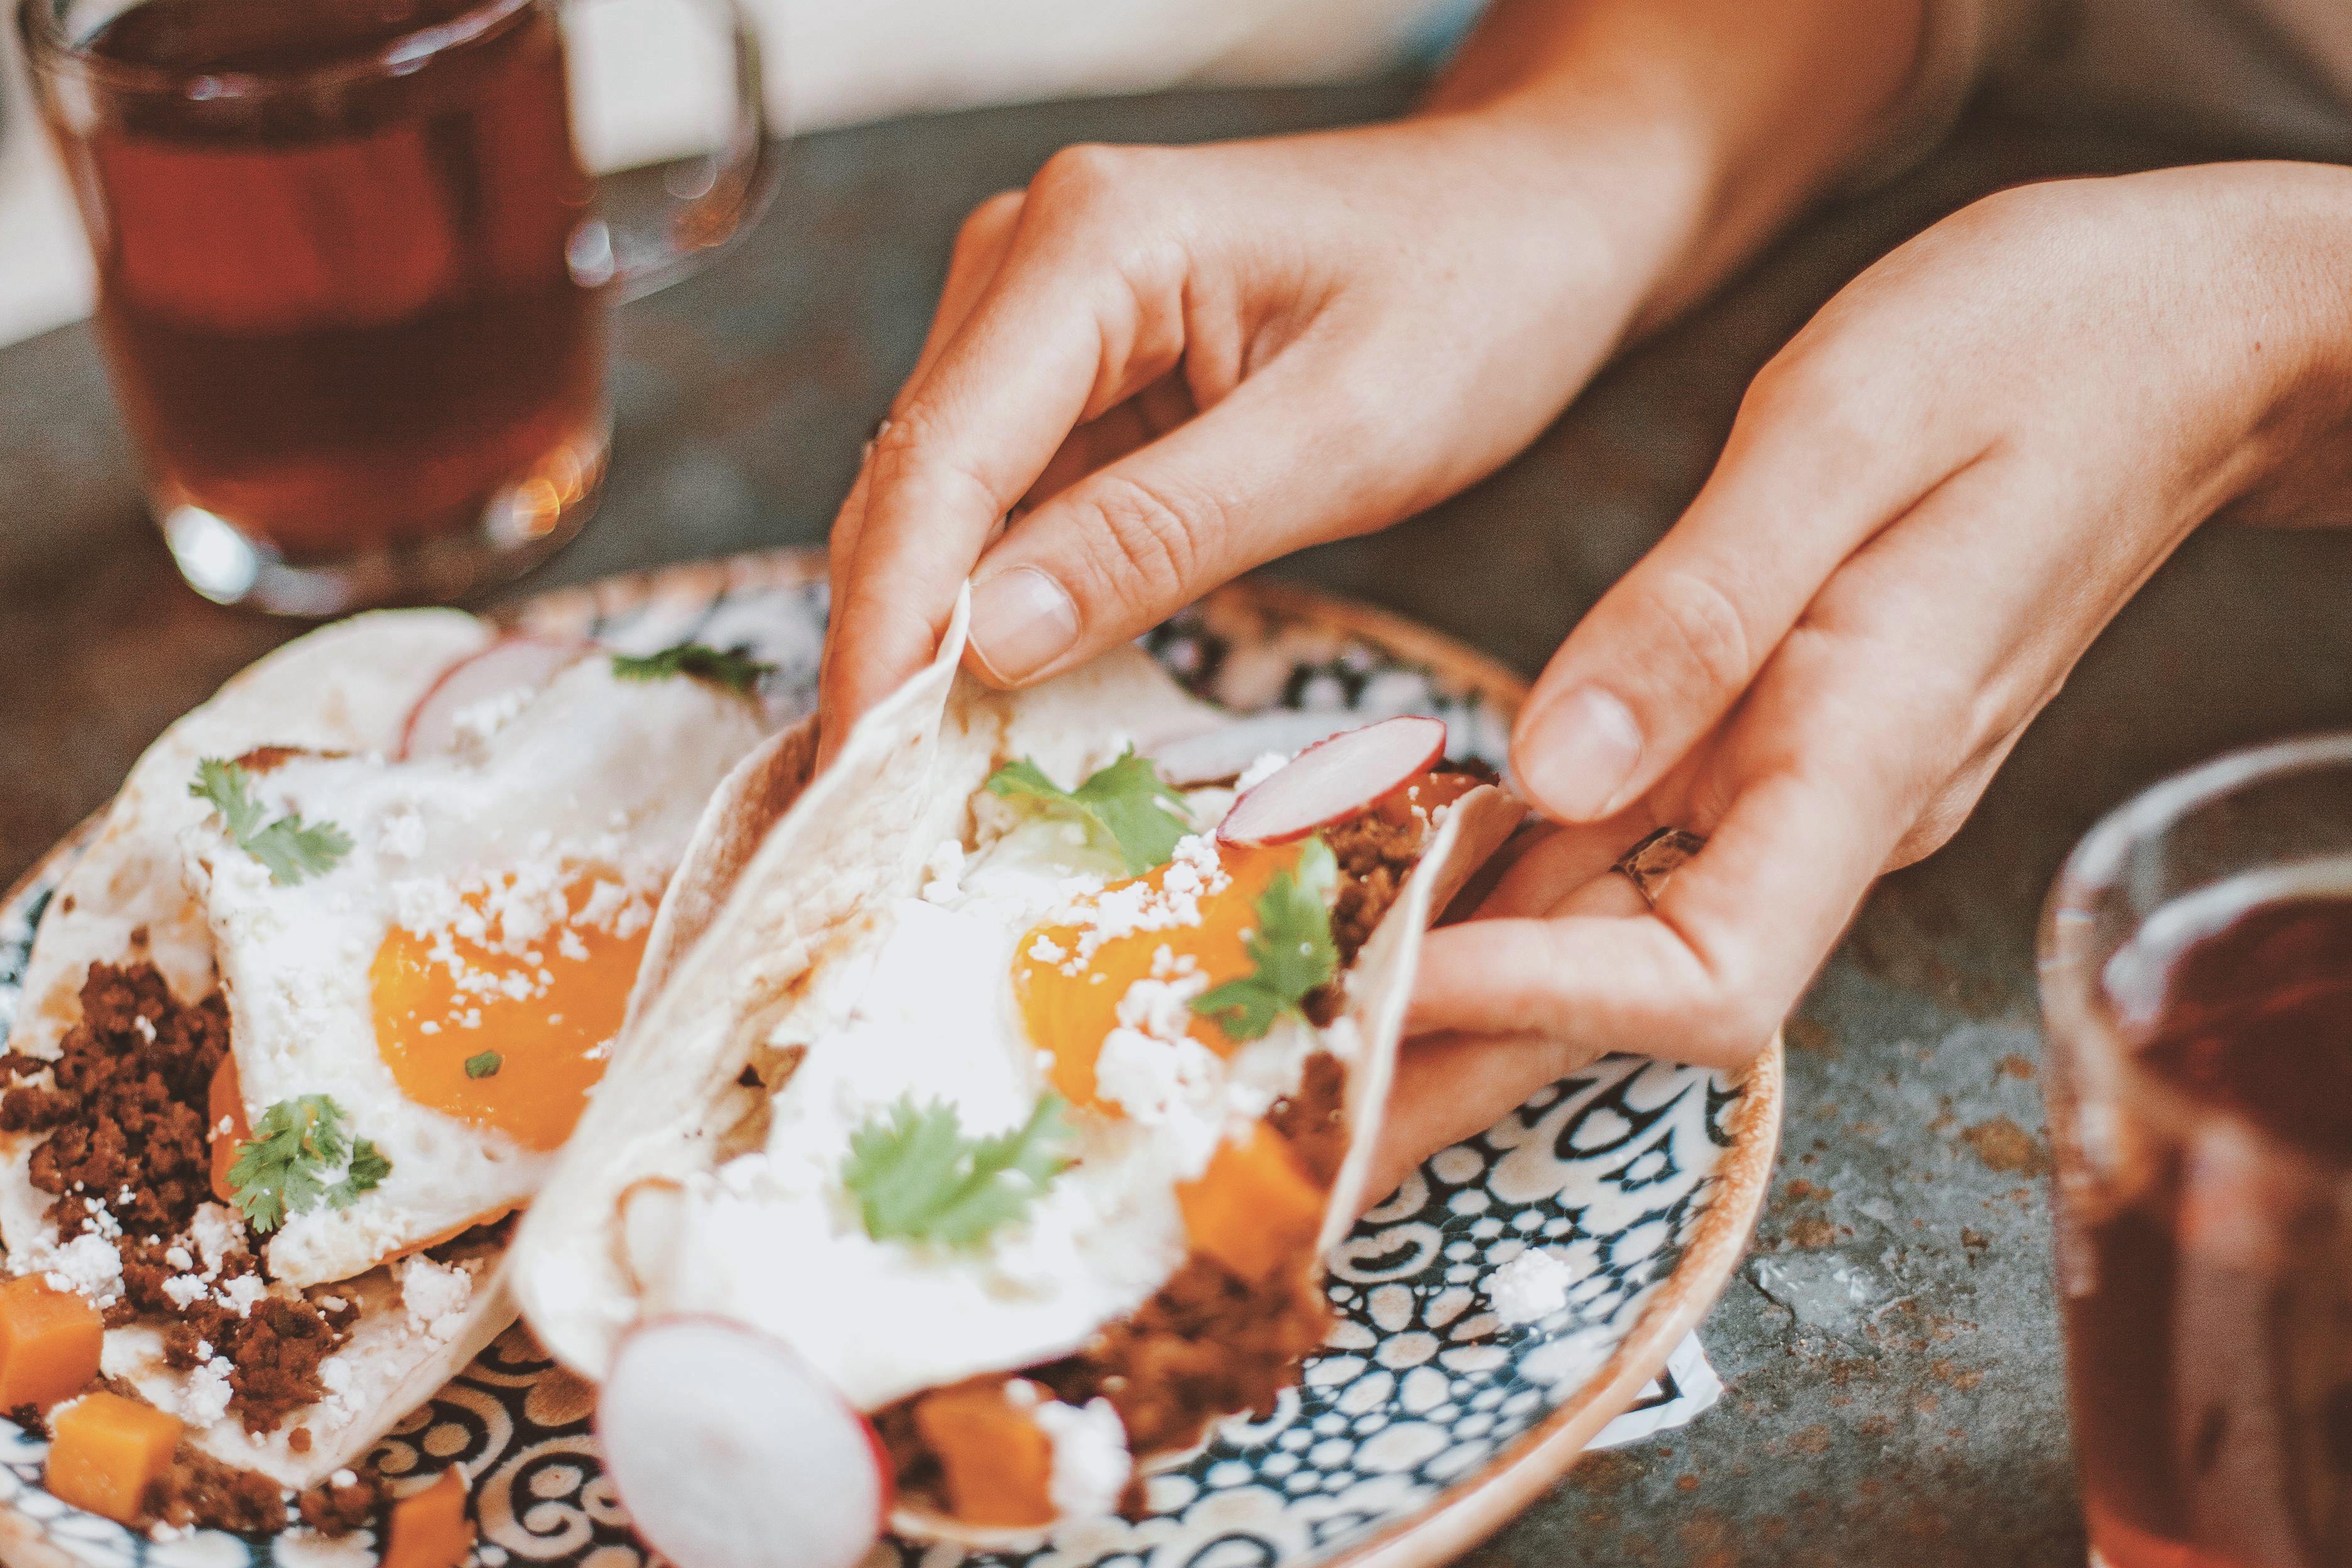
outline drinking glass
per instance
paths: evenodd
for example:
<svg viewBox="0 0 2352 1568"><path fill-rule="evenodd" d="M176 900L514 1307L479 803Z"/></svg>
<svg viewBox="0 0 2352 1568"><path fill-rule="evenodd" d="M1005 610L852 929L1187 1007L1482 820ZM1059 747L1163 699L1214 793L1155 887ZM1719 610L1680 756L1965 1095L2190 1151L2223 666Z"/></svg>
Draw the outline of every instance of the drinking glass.
<svg viewBox="0 0 2352 1568"><path fill-rule="evenodd" d="M2065 1321L2073 1424L2093 1560L2110 1568L2308 1568L2352 1563L2352 735L2302 739L2231 755L2157 785L2103 820L2074 853L2048 900L2041 932L2041 983L2050 1050L2058 1289Z"/></svg>
<svg viewBox="0 0 2352 1568"><path fill-rule="evenodd" d="M184 578L209 599L321 616L372 604L455 598L536 564L575 533L596 502L611 439L605 382L609 307L677 278L750 224L771 187L756 37L732 0L689 0L730 49L730 125L697 193L635 227L602 213L574 143L560 0L20 0L17 18L42 114L69 176L97 264L97 326L154 515Z"/></svg>

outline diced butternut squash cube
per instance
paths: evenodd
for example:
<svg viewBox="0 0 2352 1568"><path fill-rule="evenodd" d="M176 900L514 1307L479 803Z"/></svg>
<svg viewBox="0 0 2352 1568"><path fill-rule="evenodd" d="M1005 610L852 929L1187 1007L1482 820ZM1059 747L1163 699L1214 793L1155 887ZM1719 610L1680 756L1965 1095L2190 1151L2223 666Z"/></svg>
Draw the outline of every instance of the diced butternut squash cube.
<svg viewBox="0 0 2352 1568"><path fill-rule="evenodd" d="M1286 1263L1295 1264L1311 1253L1323 1220L1324 1195L1306 1175L1280 1136L1260 1122L1243 1136L1222 1144L1199 1179L1181 1185L1177 1194L1191 1246L1250 1284L1263 1281Z"/></svg>
<svg viewBox="0 0 2352 1568"><path fill-rule="evenodd" d="M251 1138L234 1055L225 1052L211 1079L207 1097L207 1131L210 1142L211 1185L214 1195L225 1204L235 1204L236 1191L229 1175L241 1146Z"/></svg>
<svg viewBox="0 0 2352 1568"><path fill-rule="evenodd" d="M443 1472L432 1484L398 1500L391 1510L384 1548L379 1560L379 1568L456 1568L473 1548L477 1530L467 1513L467 1489L462 1472L453 1468Z"/></svg>
<svg viewBox="0 0 2352 1568"><path fill-rule="evenodd" d="M913 1419L926 1445L940 1462L949 1509L955 1518L971 1525L998 1528L1034 1528L1052 1523L1055 1514L1049 1496L1053 1459L1051 1440L1028 1412L1009 1399L1003 1382L973 1381L930 1393L916 1403Z"/></svg>
<svg viewBox="0 0 2352 1568"><path fill-rule="evenodd" d="M72 1505L131 1526L142 1522L150 1489L167 1473L183 1426L175 1416L132 1398L100 1389L60 1407L51 1418L52 1439L47 1461L46 1486L57 1498Z"/></svg>
<svg viewBox="0 0 2352 1568"><path fill-rule="evenodd" d="M51 1287L40 1275L26 1275L0 1284L0 1410L25 1405L46 1407L78 1393L98 1375L104 1330L100 1312L78 1293Z"/></svg>

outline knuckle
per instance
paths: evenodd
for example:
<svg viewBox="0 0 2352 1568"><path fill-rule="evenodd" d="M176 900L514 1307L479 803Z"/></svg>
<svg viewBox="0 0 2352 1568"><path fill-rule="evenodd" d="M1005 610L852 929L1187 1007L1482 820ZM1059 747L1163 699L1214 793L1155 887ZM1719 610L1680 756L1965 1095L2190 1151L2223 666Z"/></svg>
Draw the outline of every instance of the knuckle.
<svg viewBox="0 0 2352 1568"><path fill-rule="evenodd" d="M1183 596L1203 555L1203 542L1216 529L1220 509L1203 496L1171 493L1163 487L1127 475L1107 472L1089 482L1086 500L1099 527L1092 531L1095 575L1118 598L1154 606L1171 605Z"/></svg>
<svg viewBox="0 0 2352 1568"><path fill-rule="evenodd" d="M1137 161L1136 150L1098 143L1078 143L1062 148L1047 159L1033 180L1030 190L1040 201L1057 207L1094 207L1108 203L1129 186Z"/></svg>
<svg viewBox="0 0 2352 1568"><path fill-rule="evenodd" d="M957 256L962 257L988 247L1015 221L1025 201L1025 193L1018 190L1006 190L995 194L981 203L967 215L959 230L954 247Z"/></svg>
<svg viewBox="0 0 2352 1568"><path fill-rule="evenodd" d="M1729 595L1707 576L1679 570L1660 578L1648 591L1641 609L1664 646L1659 650L1685 687L1696 691L1719 692L1743 689L1751 675L1753 642L1741 610Z"/></svg>

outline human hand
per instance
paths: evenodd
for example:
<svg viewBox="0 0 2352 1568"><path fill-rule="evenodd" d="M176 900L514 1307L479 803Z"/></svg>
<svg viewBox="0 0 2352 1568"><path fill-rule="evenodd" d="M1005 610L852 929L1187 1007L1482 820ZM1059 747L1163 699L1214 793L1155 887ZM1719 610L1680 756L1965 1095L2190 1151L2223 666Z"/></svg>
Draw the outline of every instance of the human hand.
<svg viewBox="0 0 2352 1568"><path fill-rule="evenodd" d="M1774 26L1757 26L1751 0L1503 0L1432 105L1413 120L1328 133L1192 148L1073 147L1050 160L1025 191L1002 194L974 211L958 239L931 332L836 521L832 539L833 615L821 687L827 753L851 721L932 656L961 583L973 583L969 668L995 685L1016 686L1054 673L1137 634L1228 577L1297 547L1378 528L1436 501L1498 466L1551 419L1631 327L1667 310L1730 266L1853 152L1848 143L1895 92L1911 56L1916 5L1852 6L1843 0L1775 0Z"/></svg>
<svg viewBox="0 0 2352 1568"><path fill-rule="evenodd" d="M1578 626L1542 675L1514 728L1514 773L1555 828L1517 859L1472 921L1432 932L1410 1022L1436 1036L1408 1048L1384 1154L1387 1174L1502 1116L1536 1089L1603 1052L1622 1049L1726 1066L1749 1058L1790 1011L1877 876L1942 846L2095 636L2190 530L2219 509L2267 518L2290 513L2352 472L2352 304L2341 271L2352 237L2352 172L2317 164L2224 164L2018 188L1978 203L1901 247L1846 288L1757 377L1712 477L1675 528ZM1672 824L1709 837L1649 906L1611 863L1649 831Z"/></svg>

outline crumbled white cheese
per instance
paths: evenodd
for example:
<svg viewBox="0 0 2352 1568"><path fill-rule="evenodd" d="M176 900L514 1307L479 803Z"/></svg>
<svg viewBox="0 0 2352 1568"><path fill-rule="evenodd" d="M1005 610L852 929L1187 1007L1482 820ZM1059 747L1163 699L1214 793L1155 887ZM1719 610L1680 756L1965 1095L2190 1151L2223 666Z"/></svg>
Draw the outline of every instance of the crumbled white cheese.
<svg viewBox="0 0 2352 1568"><path fill-rule="evenodd" d="M134 1029L145 1042L152 1045L155 1042L158 1037L154 1025L143 1014L134 1015L132 1022Z"/></svg>
<svg viewBox="0 0 2352 1568"><path fill-rule="evenodd" d="M1076 951L1059 966L1066 975L1084 973L1103 943L1141 931L1198 927L1202 920L1201 900L1231 885L1212 837L1192 834L1179 840L1155 887L1150 879L1138 879L1100 891L1079 893L1052 917L1052 923L1076 928Z"/></svg>
<svg viewBox="0 0 2352 1568"><path fill-rule="evenodd" d="M218 1289L216 1294L219 1300L241 1318L247 1316L252 1307L268 1292L258 1273L248 1273L225 1282Z"/></svg>
<svg viewBox="0 0 2352 1568"><path fill-rule="evenodd" d="M921 889L922 898L933 903L945 904L953 901L959 894L965 857L963 846L959 839L951 837L941 839L924 863L925 881Z"/></svg>
<svg viewBox="0 0 2352 1568"><path fill-rule="evenodd" d="M1235 781L1234 789L1236 795L1253 788L1286 766L1291 759L1287 754L1276 751L1270 751L1260 755L1246 767Z"/></svg>
<svg viewBox="0 0 2352 1568"><path fill-rule="evenodd" d="M1082 1408L1056 1401L1038 1405L1033 1417L1051 1440L1054 1454L1047 1495L1056 1513L1066 1519L1102 1518L1115 1512L1132 1473L1132 1461L1121 1420L1108 1400L1097 1396Z"/></svg>
<svg viewBox="0 0 2352 1568"><path fill-rule="evenodd" d="M1575 1276L1571 1268L1554 1252L1531 1247L1509 1258L1496 1268L1486 1283L1489 1301L1498 1316L1507 1322L1521 1324L1535 1322L1564 1309Z"/></svg>
<svg viewBox="0 0 2352 1568"><path fill-rule="evenodd" d="M77 1292L102 1309L119 1297L121 1281L120 1253L110 1240L94 1231L85 1231L69 1242L55 1247L39 1247L33 1249L33 1263L52 1288Z"/></svg>
<svg viewBox="0 0 2352 1568"><path fill-rule="evenodd" d="M1105 1100L1118 1105L1139 1125L1165 1130L1183 1175L1193 1176L1203 1171L1225 1132L1228 1121L1227 1076L1216 1054L1190 1035L1191 1001L1209 989L1209 978L1187 960L1187 971L1166 979L1142 978L1133 982L1117 1005L1118 1026L1107 1036L1097 1056L1097 1090Z"/></svg>
<svg viewBox="0 0 2352 1568"><path fill-rule="evenodd" d="M436 1340L453 1339L461 1325L462 1314L471 1297L473 1281L470 1274L461 1268L439 1264L420 1253L408 1258L400 1265L399 1280L408 1324L412 1331Z"/></svg>
<svg viewBox="0 0 2352 1568"><path fill-rule="evenodd" d="M205 1279L216 1278L226 1256L244 1250L245 1232L243 1223L234 1211L219 1204L208 1202L198 1205L186 1230L189 1238L194 1242L204 1263Z"/></svg>
<svg viewBox="0 0 2352 1568"><path fill-rule="evenodd" d="M162 1286L163 1292L177 1308L184 1310L195 1300L209 1293L206 1282L202 1279L187 1272L166 1277Z"/></svg>
<svg viewBox="0 0 2352 1568"><path fill-rule="evenodd" d="M331 1484L338 1488L347 1488L357 1484L357 1476L352 1469L345 1468L335 1470L330 1477Z"/></svg>
<svg viewBox="0 0 2352 1568"><path fill-rule="evenodd" d="M229 1377L233 1367L226 1358L215 1356L191 1372L180 1400L179 1414L191 1424L202 1427L216 1423L226 1415L233 1394Z"/></svg>
<svg viewBox="0 0 2352 1568"><path fill-rule="evenodd" d="M524 710L537 694L536 688L526 685L510 688L479 700L456 710L449 719L452 730L460 743L485 742Z"/></svg>
<svg viewBox="0 0 2352 1568"><path fill-rule="evenodd" d="M425 849L426 831L423 816L412 806L402 805L387 813L379 826L376 851L383 858L394 859L415 859Z"/></svg>

